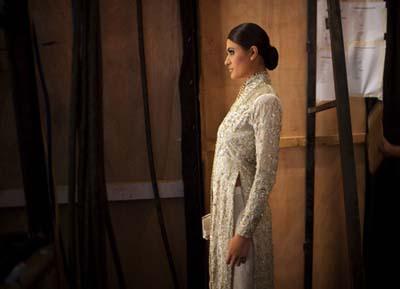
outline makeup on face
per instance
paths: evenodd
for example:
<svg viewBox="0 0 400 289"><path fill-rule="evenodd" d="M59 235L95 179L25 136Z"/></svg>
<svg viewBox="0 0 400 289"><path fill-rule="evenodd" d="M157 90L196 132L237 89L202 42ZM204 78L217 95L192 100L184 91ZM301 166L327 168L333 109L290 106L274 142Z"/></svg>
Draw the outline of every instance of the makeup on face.
<svg viewBox="0 0 400 289"><path fill-rule="evenodd" d="M231 47L228 47L226 50L227 54L228 54L225 61L225 65L228 65L230 64L231 66L232 62L231 57L234 55L235 51L235 49ZM226 63L226 62L229 57L230 56L231 56L230 59L230 63ZM231 71L231 68L228 66L228 70Z"/></svg>
<svg viewBox="0 0 400 289"><path fill-rule="evenodd" d="M224 63L227 68L228 72L230 73L231 79L243 78L243 69L247 70L246 69L248 60L248 57L244 50L242 50L240 46L233 42L228 39L226 45L226 51L227 55Z"/></svg>

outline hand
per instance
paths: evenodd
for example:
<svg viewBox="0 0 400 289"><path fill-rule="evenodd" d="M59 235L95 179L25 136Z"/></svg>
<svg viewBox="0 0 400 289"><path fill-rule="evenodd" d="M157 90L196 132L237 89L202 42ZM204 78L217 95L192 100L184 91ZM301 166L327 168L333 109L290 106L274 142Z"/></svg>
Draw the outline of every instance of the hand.
<svg viewBox="0 0 400 289"><path fill-rule="evenodd" d="M251 244L251 238L248 238L235 234L235 236L229 240L228 247L227 257L226 262L229 265L235 265L239 266L241 261L240 260L241 257L246 257L247 259L249 249Z"/></svg>
<svg viewBox="0 0 400 289"><path fill-rule="evenodd" d="M383 153L383 154L387 156L388 154L389 156L392 149L392 144L383 136L382 140L380 144L380 149Z"/></svg>

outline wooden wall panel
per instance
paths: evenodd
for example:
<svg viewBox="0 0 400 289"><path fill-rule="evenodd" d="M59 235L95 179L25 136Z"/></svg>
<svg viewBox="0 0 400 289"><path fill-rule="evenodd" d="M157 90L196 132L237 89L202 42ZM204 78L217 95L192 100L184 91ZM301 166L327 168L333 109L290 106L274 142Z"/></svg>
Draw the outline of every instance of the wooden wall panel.
<svg viewBox="0 0 400 289"><path fill-rule="evenodd" d="M210 197L209 193L212 165L217 129L235 98L242 81L232 81L224 66L226 37L233 27L244 22L254 22L262 26L269 34L272 45L276 46L280 54L280 60L277 69L271 72L272 83L282 101L283 107L283 122L280 157L277 181L269 200L272 207L276 289L303 288L303 255L305 203L305 155L307 54L306 49L306 34L307 0L228 1L200 0L200 47L201 69L200 95L201 107L203 157L205 165L205 185L206 191L205 206L208 213ZM314 272L314 287L319 289L350 288L346 244L343 191L341 185L341 174L337 136L336 111L333 109L317 114L317 120L316 179L316 190ZM352 98L350 102L355 148L361 219L363 214L364 200L364 162L363 145L365 133L365 108L363 99Z"/></svg>
<svg viewBox="0 0 400 289"><path fill-rule="evenodd" d="M143 107L137 39L136 12L135 1L121 0L102 1L102 28L103 46L105 121L106 156L115 163L107 163L107 179L114 181L125 181L130 180L141 181L149 179L145 138ZM147 73L155 165L158 178L166 180L181 180L179 85L178 84L180 64L182 55L179 6L176 0L162 1L143 1L143 19Z"/></svg>
<svg viewBox="0 0 400 289"><path fill-rule="evenodd" d="M104 93L104 129L106 177L108 183L141 183L150 181L145 144L144 120L137 39L136 12L136 1L124 0L100 0L101 10ZM181 181L180 118L179 88L178 84L182 53L179 1L173 0L161 1L149 0L143 2L144 33L154 156L157 176L160 181ZM55 184L61 187L67 183L68 129L72 50L71 1L55 0L31 0L30 5L32 18L35 22L52 109ZM153 202L149 200L114 202L110 204L117 239L128 288L172 288L166 255L162 245L159 227ZM21 189L21 181L14 119L9 84L6 77L9 72L6 52L0 51L0 135L0 197L2 190ZM181 288L186 288L186 257L185 244L184 203L182 198L162 199L168 234ZM0 208L0 233L27 228L23 208ZM5 49L4 39L0 33L0 49ZM66 211L62 210L62 222L66 221ZM114 267L110 258L110 271ZM54 41L54 45L42 45ZM114 285L116 280L111 276Z"/></svg>
<svg viewBox="0 0 400 289"><path fill-rule="evenodd" d="M105 163L108 182L139 182L148 181L150 177L147 162L142 95L141 88L136 20L136 1L120 0L101 1L102 46L103 58ZM144 35L154 155L157 175L160 180L181 180L180 127L179 76L182 54L182 44L180 26L179 2L174 0L160 1L153 0L143 2ZM32 0L30 4L31 17L35 23L40 46L40 50L51 103L52 113L54 160L54 172L57 185L65 185L67 177L67 159L69 104L71 79L72 37L71 7L69 1ZM8 143L0 143L0 150L7 153L0 153L0 166L8 166L9 176L3 189L20 187L19 163L16 153L11 152L16 145L15 130L12 107L8 102L9 92L7 54L2 52L1 57L2 68L1 89L5 93L3 111L0 120L4 136L8 136ZM4 38L1 42L1 47L5 48ZM53 45L44 45L52 41Z"/></svg>

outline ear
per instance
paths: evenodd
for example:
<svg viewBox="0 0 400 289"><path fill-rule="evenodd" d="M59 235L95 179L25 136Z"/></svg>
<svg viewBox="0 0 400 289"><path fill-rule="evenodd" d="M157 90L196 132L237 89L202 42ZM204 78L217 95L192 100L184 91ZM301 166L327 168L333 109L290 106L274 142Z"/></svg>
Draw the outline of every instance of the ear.
<svg viewBox="0 0 400 289"><path fill-rule="evenodd" d="M258 50L257 46L254 45L249 48L250 52L250 60L252 60L253 62L254 58L255 60L258 54Z"/></svg>

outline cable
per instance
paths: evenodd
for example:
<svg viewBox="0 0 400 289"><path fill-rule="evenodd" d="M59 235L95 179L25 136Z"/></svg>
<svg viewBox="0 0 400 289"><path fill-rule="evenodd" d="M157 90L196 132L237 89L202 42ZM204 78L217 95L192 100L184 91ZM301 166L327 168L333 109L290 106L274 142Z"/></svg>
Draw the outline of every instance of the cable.
<svg viewBox="0 0 400 289"><path fill-rule="evenodd" d="M170 271L173 280L174 288L178 289L179 285L176 271L170 247L164 221L160 199L154 162L152 145L151 128L149 107L148 94L145 59L144 46L143 27L142 4L142 0L137 0L137 15L138 37L139 43L140 63L141 73L142 91L144 107L144 113L146 137L148 160L150 170L152 186L154 195L154 201L156 208L163 242L166 252Z"/></svg>
<svg viewBox="0 0 400 289"><path fill-rule="evenodd" d="M32 19L32 30L34 54L39 74L40 83L42 88L44 100L44 104L46 127L45 139L44 143L47 154L46 162L48 191L50 204L52 208L51 213L53 229L53 235L56 253L56 261L58 256L57 252L61 253L62 260L65 270L67 270L67 263L62 234L60 227L59 207L58 206L57 197L55 193L52 153L52 137L51 114L51 108L47 86L44 73L43 65L41 60L35 24ZM57 270L60 268L57 265Z"/></svg>

